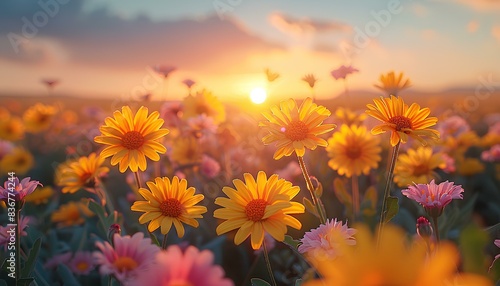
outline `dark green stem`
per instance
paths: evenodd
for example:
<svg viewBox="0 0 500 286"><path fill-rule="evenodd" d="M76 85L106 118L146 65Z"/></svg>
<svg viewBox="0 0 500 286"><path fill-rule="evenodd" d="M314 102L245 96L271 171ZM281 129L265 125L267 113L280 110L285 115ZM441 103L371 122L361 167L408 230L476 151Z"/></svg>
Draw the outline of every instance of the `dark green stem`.
<svg viewBox="0 0 500 286"><path fill-rule="evenodd" d="M273 286L277 286L277 284L275 280L271 266L268 252L265 240L264 238L263 243L263 251L266 264L272 283Z"/></svg>
<svg viewBox="0 0 500 286"><path fill-rule="evenodd" d="M356 220L360 210L360 202L359 191L358 176L356 175L352 175L352 195L353 215L353 219Z"/></svg>
<svg viewBox="0 0 500 286"><path fill-rule="evenodd" d="M306 182L307 189L309 190L312 200L313 205L315 206L319 216L320 221L321 225L326 223L326 216L323 211L323 209L320 204L319 200L316 195L314 191L314 187L311 180L303 159L304 158L300 156L296 156L298 157L299 165L300 167Z"/></svg>
<svg viewBox="0 0 500 286"><path fill-rule="evenodd" d="M438 217L436 216L432 216L432 220L434 225L434 231L436 239L436 243L439 244L440 239L438 225Z"/></svg>
<svg viewBox="0 0 500 286"><path fill-rule="evenodd" d="M164 251L167 247L167 243L168 233L164 235L164 238L162 242L162 248Z"/></svg>
<svg viewBox="0 0 500 286"><path fill-rule="evenodd" d="M399 151L400 145L400 141L396 146L394 146L392 155L389 168L389 173L387 179L383 197L382 200L382 209L381 211L378 232L378 237L377 241L379 242L385 222L387 211L387 200L390 195L390 187L392 183L394 172L394 170Z"/></svg>

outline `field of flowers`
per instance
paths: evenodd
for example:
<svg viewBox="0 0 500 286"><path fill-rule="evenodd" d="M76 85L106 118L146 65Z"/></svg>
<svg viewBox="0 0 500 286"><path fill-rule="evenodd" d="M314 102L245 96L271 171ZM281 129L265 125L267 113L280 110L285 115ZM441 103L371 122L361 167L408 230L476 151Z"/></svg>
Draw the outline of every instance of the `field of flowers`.
<svg viewBox="0 0 500 286"><path fill-rule="evenodd" d="M404 97L410 82L402 74L382 74L378 84L379 95L372 98L344 94L337 100L315 100L313 75L303 78L312 89L311 97L293 98L258 106L246 101L226 104L205 89L191 90L182 101L152 101L147 97L134 101L76 100L48 97L41 99L0 98L0 195L3 201L0 211L0 235L2 270L0 285L96 285L190 285L194 286L253 285L496 285L500 278L500 263L494 261L500 251L500 113L494 113L493 97L471 112L448 108L449 99ZM332 76L342 79L354 69L345 67Z"/></svg>

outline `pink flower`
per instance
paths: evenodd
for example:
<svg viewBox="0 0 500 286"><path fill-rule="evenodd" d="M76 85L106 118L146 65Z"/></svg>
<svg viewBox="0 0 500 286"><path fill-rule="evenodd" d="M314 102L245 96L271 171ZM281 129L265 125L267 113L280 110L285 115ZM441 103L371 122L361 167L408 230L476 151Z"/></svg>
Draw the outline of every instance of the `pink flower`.
<svg viewBox="0 0 500 286"><path fill-rule="evenodd" d="M445 167L443 169L444 172L449 173L454 173L456 170L455 159L447 154L446 153L442 153L442 159L443 159L445 163Z"/></svg>
<svg viewBox="0 0 500 286"><path fill-rule="evenodd" d="M115 276L118 281L125 284L132 278L146 271L153 263L155 255L159 252L159 248L155 245L151 243L151 239L145 238L143 233L139 232L133 235L132 237L128 235L122 237L117 234L114 235L114 248L109 242L96 242L96 247L101 250L93 253L94 263L100 266L99 271L101 275L107 275L111 274Z"/></svg>
<svg viewBox="0 0 500 286"><path fill-rule="evenodd" d="M190 118L187 120L187 124L189 128L190 132L192 132L196 138L199 138L215 134L217 131L217 126L214 122L213 118L206 115L206 114L202 114L195 117Z"/></svg>
<svg viewBox="0 0 500 286"><path fill-rule="evenodd" d="M500 258L500 254L496 255L490 267L489 266L489 271L490 271L494 264L496 260ZM500 239L496 239L494 242L495 245L500 248Z"/></svg>
<svg viewBox="0 0 500 286"><path fill-rule="evenodd" d="M30 181L30 177L26 177L21 181L16 177L11 181L10 179L4 182L4 187L0 187L0 199L8 203L9 194L13 188L14 192L16 201L20 201L22 207L25 197L30 194L35 190L37 186L44 186L37 181ZM12 197L12 195L9 196Z"/></svg>
<svg viewBox="0 0 500 286"><path fill-rule="evenodd" d="M0 140L0 160L6 155L10 153L14 147L14 146L11 142L3 140Z"/></svg>
<svg viewBox="0 0 500 286"><path fill-rule="evenodd" d="M211 157L203 154L200 166L200 172L206 177L210 179L212 179L216 177L219 173L221 168L219 163Z"/></svg>
<svg viewBox="0 0 500 286"><path fill-rule="evenodd" d="M288 181L292 181L295 177L301 174L302 174L302 172L298 163L294 160L289 163L282 169L276 170L276 172L275 172L279 177L284 179Z"/></svg>
<svg viewBox="0 0 500 286"><path fill-rule="evenodd" d="M484 161L493 162L495 162L500 161L500 144L497 144L493 146L488 150L482 152L481 157Z"/></svg>
<svg viewBox="0 0 500 286"><path fill-rule="evenodd" d="M464 191L461 185L456 185L452 182L447 181L437 185L433 179L429 184L416 184L413 186L409 186L409 188L401 191L403 195L420 203L431 217L436 217L441 215L444 208L447 205L454 199L464 199L462 194Z"/></svg>
<svg viewBox="0 0 500 286"><path fill-rule="evenodd" d="M166 126L171 127L175 127L180 123L182 114L183 113L182 108L183 110L181 103L179 102L166 102L161 106L160 111L160 118L164 119L165 123Z"/></svg>
<svg viewBox="0 0 500 286"><path fill-rule="evenodd" d="M351 66L346 66L342 65L342 66L335 70L331 71L331 75L337 80L341 78L345 80L346 76L352 73L360 71L358 69L354 68Z"/></svg>
<svg viewBox="0 0 500 286"><path fill-rule="evenodd" d="M12 234L15 234L15 226L11 226L7 225L8 226L0 226L0 247L3 247L7 252L7 248L10 241L10 238L13 237ZM27 232L23 230L27 227L30 220L29 217L27 217L21 216L19 220L19 234L21 235L13 236L17 239L22 236L27 236Z"/></svg>
<svg viewBox="0 0 500 286"><path fill-rule="evenodd" d="M189 246L183 253L180 247L176 245L168 246L166 251L159 252L156 256L156 265L145 271L140 273L140 275L129 284L132 285L182 285L205 286L230 286L234 285L232 281L224 277L224 270L219 265L213 265L214 255L208 250L199 251L195 246Z"/></svg>
<svg viewBox="0 0 500 286"><path fill-rule="evenodd" d="M302 244L297 248L299 252L314 256L317 258L322 256L328 259L332 259L341 254L339 248L343 245L355 245L356 243L355 239L353 236L356 232L356 230L352 228L348 228L347 222L344 224L340 221L335 220L329 220L324 224L322 224L317 228L305 233L304 237L300 240Z"/></svg>
<svg viewBox="0 0 500 286"><path fill-rule="evenodd" d="M164 65L157 65L152 68L156 71L154 72L156 72L164 77L164 78L168 77L169 74L177 69L176 67Z"/></svg>
<svg viewBox="0 0 500 286"><path fill-rule="evenodd" d="M70 261L68 265L69 269L76 274L81 275L88 275L90 272L94 267L94 263L92 253L88 251L79 251L75 253L73 257Z"/></svg>
<svg viewBox="0 0 500 286"><path fill-rule="evenodd" d="M442 137L447 136L451 136L456 137L470 130L470 126L464 118L454 115L456 116L451 116L442 121L437 125L437 129L440 133Z"/></svg>
<svg viewBox="0 0 500 286"><path fill-rule="evenodd" d="M63 264L67 264L70 260L72 256L72 253L70 252L66 252L64 253L55 255L49 259L48 259L44 265L45 268L50 269L56 268L58 265Z"/></svg>
<svg viewBox="0 0 500 286"><path fill-rule="evenodd" d="M186 79L181 82L185 85L187 85L185 86L189 89L191 89L191 88L196 82L190 79Z"/></svg>

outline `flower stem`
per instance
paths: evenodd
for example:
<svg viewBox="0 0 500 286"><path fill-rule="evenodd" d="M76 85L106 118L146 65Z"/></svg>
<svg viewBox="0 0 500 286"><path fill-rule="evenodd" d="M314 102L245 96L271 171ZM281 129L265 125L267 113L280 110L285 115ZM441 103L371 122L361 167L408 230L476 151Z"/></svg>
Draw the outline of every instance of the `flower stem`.
<svg viewBox="0 0 500 286"><path fill-rule="evenodd" d="M355 220L359 213L360 209L360 204L359 189L358 176L356 175L352 175L352 194L353 214L353 219Z"/></svg>
<svg viewBox="0 0 500 286"><path fill-rule="evenodd" d="M268 252L265 239L264 238L263 245L264 250L263 251L266 264L267 268L268 271L272 282L272 285L277 286L277 284L274 277L271 266Z"/></svg>
<svg viewBox="0 0 500 286"><path fill-rule="evenodd" d="M137 186L137 189L140 189L141 187L141 182L138 170L137 172L134 172L134 174Z"/></svg>
<svg viewBox="0 0 500 286"><path fill-rule="evenodd" d="M306 182L307 189L309 190L312 200L313 205L315 206L319 216L320 221L321 225L326 223L326 216L323 211L320 204L319 200L316 195L311 179L306 167L302 156L297 156L298 158L299 165L300 167Z"/></svg>
<svg viewBox="0 0 500 286"><path fill-rule="evenodd" d="M436 239L436 243L439 244L440 239L438 225L438 217L436 216L432 216L432 220L434 225L434 230L436 231L434 231Z"/></svg>
<svg viewBox="0 0 500 286"><path fill-rule="evenodd" d="M382 204L382 208L380 216L379 226L378 233L378 241L379 241L385 221L387 212L387 200L390 195L390 187L392 183L394 172L394 170L399 151L400 146L401 142L397 142L399 143L393 148L393 151L389 167L389 171L385 188L384 193Z"/></svg>
<svg viewBox="0 0 500 286"><path fill-rule="evenodd" d="M20 241L21 237L20 232L20 203L15 204L18 206L15 211L15 237L14 235L15 241L15 272L15 285L18 285L18 281L21 277L20 278L21 272L21 263L20 251L21 245Z"/></svg>
<svg viewBox="0 0 500 286"><path fill-rule="evenodd" d="M168 232L164 235L164 238L162 242L162 248L164 251L167 247L167 244Z"/></svg>

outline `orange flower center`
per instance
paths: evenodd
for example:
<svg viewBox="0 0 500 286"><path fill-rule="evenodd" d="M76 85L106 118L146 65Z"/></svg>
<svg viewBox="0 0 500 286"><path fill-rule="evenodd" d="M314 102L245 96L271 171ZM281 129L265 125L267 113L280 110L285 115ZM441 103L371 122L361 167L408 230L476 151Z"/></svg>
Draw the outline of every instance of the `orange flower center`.
<svg viewBox="0 0 500 286"><path fill-rule="evenodd" d="M23 166L27 164L27 161L25 157L18 157L15 162L15 165L19 166Z"/></svg>
<svg viewBox="0 0 500 286"><path fill-rule="evenodd" d="M121 256L123 257L119 257L114 261L113 265L117 268L119 272L130 271L134 269L138 266L137 262L133 259L129 257L125 256Z"/></svg>
<svg viewBox="0 0 500 286"><path fill-rule="evenodd" d="M126 133L125 133L122 139L122 146L130 150L135 150L139 148L143 145L144 141L144 138L140 132L136 131L130 131Z"/></svg>
<svg viewBox="0 0 500 286"><path fill-rule="evenodd" d="M262 199L255 199L251 201L250 201L245 208L245 213L248 219L253 221L255 222L260 221L263 217L265 213L265 209L267 205L266 201Z"/></svg>
<svg viewBox="0 0 500 286"><path fill-rule="evenodd" d="M362 149L358 147L360 146L348 146L345 151L346 156L351 159L358 159L362 153L361 150Z"/></svg>
<svg viewBox="0 0 500 286"><path fill-rule="evenodd" d="M76 263L76 268L80 271L84 271L88 269L89 268L89 264L87 262L83 261Z"/></svg>
<svg viewBox="0 0 500 286"><path fill-rule="evenodd" d="M429 174L429 166L425 164L418 164L420 165L416 165L413 170L413 175L415 176L419 176Z"/></svg>
<svg viewBox="0 0 500 286"><path fill-rule="evenodd" d="M410 129L412 128L412 124L410 119L406 117L399 115L398 115L389 119L389 122L396 125L396 131L400 131L403 129Z"/></svg>
<svg viewBox="0 0 500 286"><path fill-rule="evenodd" d="M94 179L92 173L83 173L80 178L82 186L86 187L91 188L95 187L96 183L95 177Z"/></svg>
<svg viewBox="0 0 500 286"><path fill-rule="evenodd" d="M179 200L173 198L169 198L162 202L159 207L161 212L165 216L177 218L178 217L182 214L183 208L183 207Z"/></svg>
<svg viewBox="0 0 500 286"><path fill-rule="evenodd" d="M287 138L293 141L298 141L302 140L306 138L308 134L308 128L304 122L300 121L296 120L298 121L292 121L286 128L282 128L284 129L284 133Z"/></svg>

